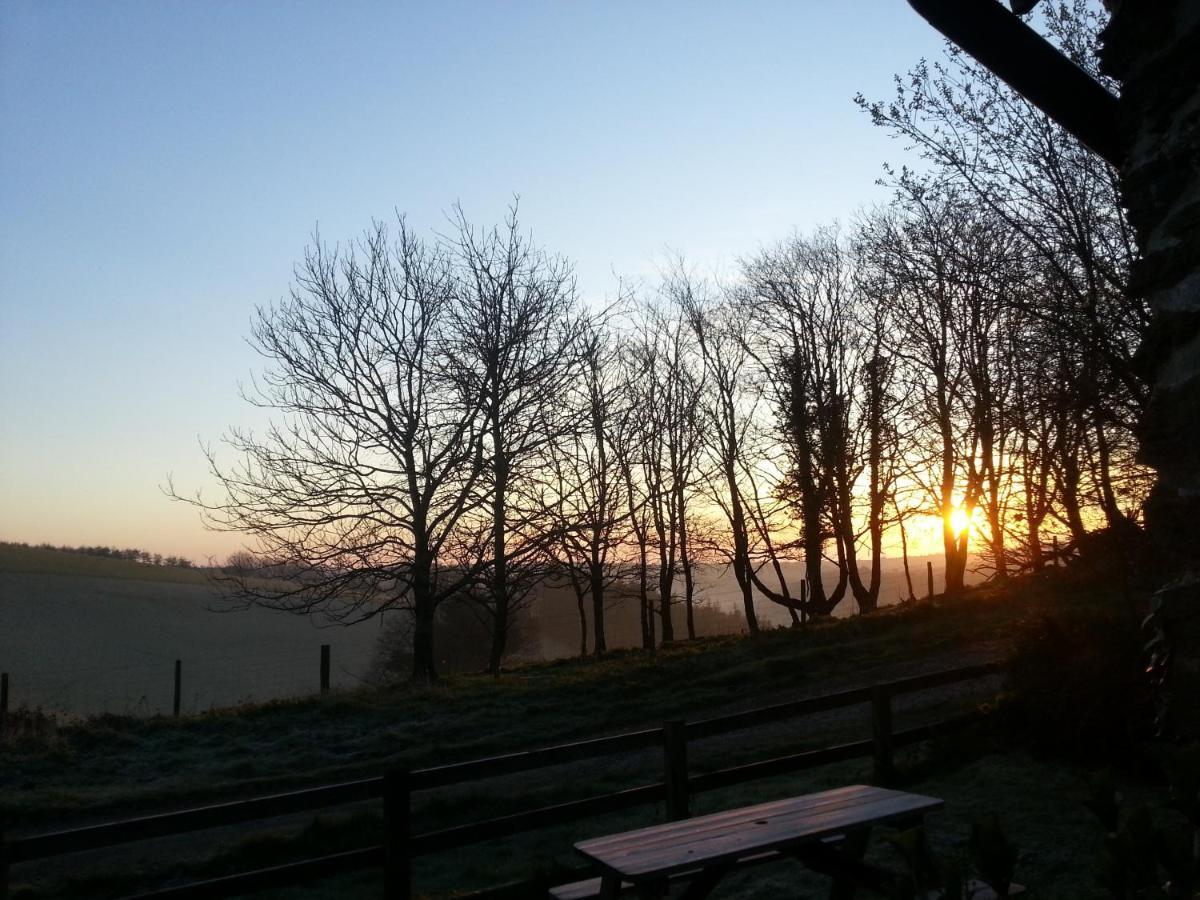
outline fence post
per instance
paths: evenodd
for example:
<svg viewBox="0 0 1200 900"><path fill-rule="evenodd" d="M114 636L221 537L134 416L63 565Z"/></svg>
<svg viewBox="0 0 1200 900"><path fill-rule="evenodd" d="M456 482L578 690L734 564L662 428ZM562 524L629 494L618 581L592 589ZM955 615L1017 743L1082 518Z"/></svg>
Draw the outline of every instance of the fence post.
<svg viewBox="0 0 1200 900"><path fill-rule="evenodd" d="M328 693L330 685L330 644L322 644L320 650L320 692L324 694Z"/></svg>
<svg viewBox="0 0 1200 900"><path fill-rule="evenodd" d="M689 798L686 733L684 723L680 721L666 721L663 726L664 766L664 781L666 792L666 809L668 820L675 821L687 818L689 814Z"/></svg>
<svg viewBox="0 0 1200 900"><path fill-rule="evenodd" d="M1056 535L1052 537L1052 565L1057 568L1060 564L1060 559L1059 554L1060 552L1058 538Z"/></svg>
<svg viewBox="0 0 1200 900"><path fill-rule="evenodd" d="M0 673L0 735L4 734L7 727L9 700L9 676L7 672Z"/></svg>
<svg viewBox="0 0 1200 900"><path fill-rule="evenodd" d="M874 760L874 783L885 786L893 782L894 775L892 731L892 715L891 694L887 687L878 685L872 687L871 698L871 712Z"/></svg>
<svg viewBox="0 0 1200 900"><path fill-rule="evenodd" d="M181 660L176 659L174 667L174 683L173 706L173 716L177 718L180 714L181 706Z"/></svg>
<svg viewBox="0 0 1200 900"><path fill-rule="evenodd" d="M8 843L6 834L4 814L0 811L0 900L7 900L9 893L9 866L8 862L9 856Z"/></svg>
<svg viewBox="0 0 1200 900"><path fill-rule="evenodd" d="M932 599L934 595L934 578L932 561L927 561L927 598Z"/></svg>
<svg viewBox="0 0 1200 900"><path fill-rule="evenodd" d="M411 853L410 840L411 791L409 771L405 768L396 768L385 773L383 788L384 838L384 900L411 900Z"/></svg>

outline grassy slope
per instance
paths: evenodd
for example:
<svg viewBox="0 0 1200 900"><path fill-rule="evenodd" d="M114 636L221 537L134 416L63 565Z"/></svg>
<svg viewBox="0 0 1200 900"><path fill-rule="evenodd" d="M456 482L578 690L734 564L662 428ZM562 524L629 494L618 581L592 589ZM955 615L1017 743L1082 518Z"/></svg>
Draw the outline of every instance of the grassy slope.
<svg viewBox="0 0 1200 900"><path fill-rule="evenodd" d="M869 681L884 671L942 667L997 653L1010 624L1033 599L1018 606L977 591L953 605L889 609L871 616L812 626L800 633L778 630L751 638L728 636L682 643L651 656L640 651L618 652L599 661L568 660L522 667L497 680L482 676L456 676L431 689L400 688L275 703L179 720L100 717L85 725L61 727L39 740L9 740L0 752L0 807L20 821L146 808L193 799L325 781L348 774L377 772L389 760L400 759L414 766L463 759L655 724L672 717L694 718L789 697L823 693L838 684Z"/></svg>
<svg viewBox="0 0 1200 900"><path fill-rule="evenodd" d="M408 688L275 704L175 721L107 718L9 741L0 747L0 807L18 827L100 818L123 812L248 794L378 771L397 758L415 767L625 730L671 718L698 718L725 711L1000 655L1015 622L1053 606L1112 602L1112 595L1042 583L1003 593L981 589L956 602L887 610L871 616L746 638L715 638L682 644L653 656L633 651L590 662L569 661L525 667L500 678L458 677L427 691ZM946 797L956 815L935 824L941 840L961 838L965 815L998 809L1022 846L1033 847L1034 872L1040 883L1065 885L1041 896L1088 896L1069 887L1085 872L1095 840L1072 793L1081 793L1081 779L1069 771L1021 759L1000 758L922 778L912 788ZM421 814L431 824L468 820L522 806L643 783L660 763L653 755L464 787L436 796ZM634 812L421 862L419 880L436 895L450 886L480 885L529 873L527 859L541 856L543 866L569 862L571 840L648 821L646 811ZM694 769L731 764L798 746L820 746L861 732L861 722L832 719L807 723L802 734L764 732L694 750ZM700 811L867 778L862 763L849 763L722 792L699 800ZM228 843L218 860L199 864L196 873L263 863L295 853L295 841L269 837ZM355 845L378 833L374 813L358 814L347 823L308 826L309 851ZM744 891L716 896L786 896L795 874L790 870L743 883ZM376 878L370 873L315 888L316 895L348 895ZM1064 837L1053 810L1072 808L1075 831ZM80 888L85 895L99 889L94 880Z"/></svg>
<svg viewBox="0 0 1200 900"><path fill-rule="evenodd" d="M0 572L36 574L67 575L195 584L207 583L209 576L204 570L188 568L148 565L131 561L8 544L0 544Z"/></svg>

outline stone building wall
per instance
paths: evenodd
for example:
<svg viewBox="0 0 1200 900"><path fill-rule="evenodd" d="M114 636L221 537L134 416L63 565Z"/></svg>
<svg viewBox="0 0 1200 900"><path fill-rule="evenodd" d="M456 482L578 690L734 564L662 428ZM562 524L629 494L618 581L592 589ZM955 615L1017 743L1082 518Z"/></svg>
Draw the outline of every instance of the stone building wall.
<svg viewBox="0 0 1200 900"><path fill-rule="evenodd" d="M1143 256L1132 274L1131 291L1146 295L1154 314L1149 336L1137 355L1153 394L1139 435L1142 459L1159 473L1147 510L1148 531L1170 555L1170 569L1200 575L1200 0L1127 0L1111 4L1113 17L1103 36L1102 63L1106 72L1122 82L1121 126L1128 155L1122 170L1123 193Z"/></svg>
<svg viewBox="0 0 1200 900"><path fill-rule="evenodd" d="M1137 355L1152 392L1139 435L1141 456L1159 475L1146 509L1147 531L1165 555L1165 584L1154 597L1148 627L1159 635L1151 667L1161 677L1159 725L1165 733L1200 738L1200 591L1200 0L1125 0L1114 4L1101 55L1104 69L1122 82L1120 117L1127 157L1122 169L1122 191L1142 256L1132 275L1130 290L1146 295L1153 313L1150 333Z"/></svg>

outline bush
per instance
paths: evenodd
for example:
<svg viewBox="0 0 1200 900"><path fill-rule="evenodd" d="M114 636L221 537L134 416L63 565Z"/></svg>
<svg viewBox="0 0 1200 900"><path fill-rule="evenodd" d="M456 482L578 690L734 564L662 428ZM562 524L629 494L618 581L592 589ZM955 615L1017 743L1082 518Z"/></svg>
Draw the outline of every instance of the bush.
<svg viewBox="0 0 1200 900"><path fill-rule="evenodd" d="M1149 735L1154 715L1149 683L1144 676L1139 622L1132 613L1094 613L1046 616L1020 624L1009 664L1008 692L1004 706L1008 714L1008 725L1038 752L1078 761L1125 761L1133 758L1137 744Z"/></svg>
<svg viewBox="0 0 1200 900"><path fill-rule="evenodd" d="M43 711L41 707L32 708L22 705L8 713L3 728L0 732L0 745L23 749L39 748L46 749L59 749L65 746L64 740L60 734L57 716Z"/></svg>

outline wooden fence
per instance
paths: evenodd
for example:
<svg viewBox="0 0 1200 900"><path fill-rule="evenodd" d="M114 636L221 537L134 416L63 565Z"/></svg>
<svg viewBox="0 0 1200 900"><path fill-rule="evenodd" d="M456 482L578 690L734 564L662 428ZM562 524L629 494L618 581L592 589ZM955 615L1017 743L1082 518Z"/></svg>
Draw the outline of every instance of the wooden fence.
<svg viewBox="0 0 1200 900"><path fill-rule="evenodd" d="M0 821L0 900L8 900L9 865L84 851L381 798L384 828L381 844L145 893L127 900L177 900L245 894L372 867L383 867L385 900L410 900L412 859L511 835L586 819L636 806L662 802L670 819L687 817L691 795L838 761L872 757L875 782L885 784L893 780L893 751L960 726L971 718L971 713L899 732L892 727L892 698L996 673L998 664L983 664L912 677L691 722L669 721L661 727L412 771L396 768L376 777L6 840ZM561 764L658 747L663 751L663 781L615 792L417 834L410 828L411 796L417 792ZM694 775L688 774L687 753L688 741L862 704L871 704L872 738L801 752ZM492 895L528 896L534 885L523 883L500 888Z"/></svg>

